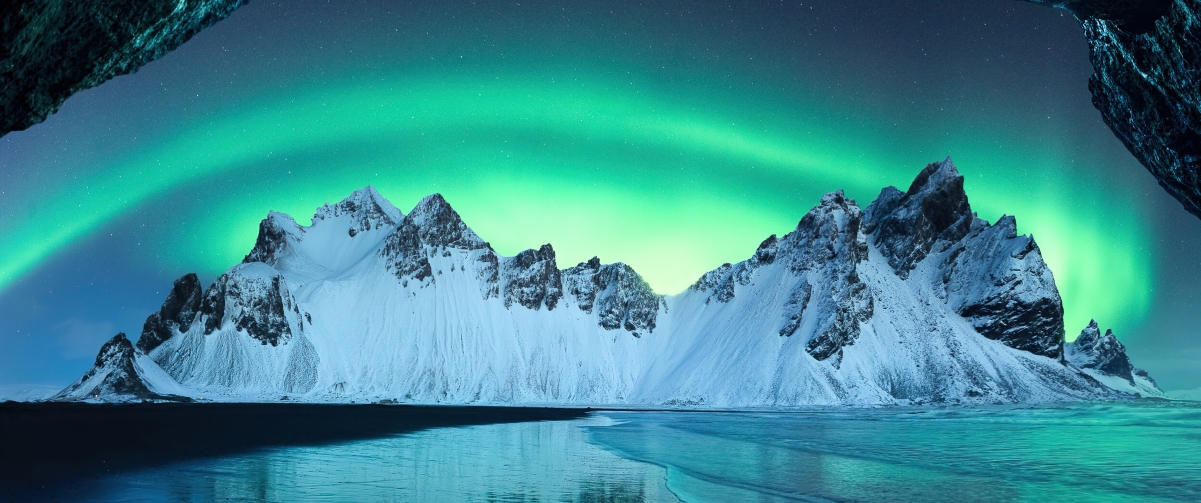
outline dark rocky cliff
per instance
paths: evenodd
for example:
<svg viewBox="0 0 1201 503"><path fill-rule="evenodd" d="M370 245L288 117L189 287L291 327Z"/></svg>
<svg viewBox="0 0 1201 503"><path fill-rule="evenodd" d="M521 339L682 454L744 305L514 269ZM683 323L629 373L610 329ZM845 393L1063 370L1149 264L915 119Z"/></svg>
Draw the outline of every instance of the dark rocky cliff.
<svg viewBox="0 0 1201 503"><path fill-rule="evenodd" d="M7 0L0 3L0 83L0 137L12 131L23 130L44 120L74 93L96 86L116 76L131 73L179 46L203 29L226 17L247 0L81 0L67 1L45 0Z"/></svg>
<svg viewBox="0 0 1201 503"><path fill-rule="evenodd" d="M1201 218L1201 0L1026 0L1034 3L1064 8L1073 12L1081 21L1095 71L1089 85L1095 105L1108 125L1129 150L1157 179L1162 187L1181 202L1188 211Z"/></svg>

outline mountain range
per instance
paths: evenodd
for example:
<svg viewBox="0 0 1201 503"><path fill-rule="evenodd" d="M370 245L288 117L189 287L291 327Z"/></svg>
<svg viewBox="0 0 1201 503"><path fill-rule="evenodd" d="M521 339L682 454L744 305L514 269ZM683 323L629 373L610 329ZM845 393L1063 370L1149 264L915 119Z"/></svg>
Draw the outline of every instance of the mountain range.
<svg viewBox="0 0 1201 503"><path fill-rule="evenodd" d="M92 370L51 399L104 401L171 400L597 405L737 408L953 403L1005 403L1119 399L1163 395L1149 374L1132 366L1120 341L1091 323L1073 343L1066 343L1062 303L1053 277L1032 237L1016 235L1016 220L1008 215L991 224L972 213L961 177L950 158L924 167L906 191L889 186L864 210L840 191L827 194L786 236L768 236L747 260L714 268L680 295L660 296L629 265L591 260L561 269L551 244L503 257L466 225L441 195L426 196L406 215L369 187L318 209L309 227L273 211L261 222L255 246L243 260L204 289L195 273L178 279L159 311L150 315L136 344L121 333L103 346Z"/></svg>

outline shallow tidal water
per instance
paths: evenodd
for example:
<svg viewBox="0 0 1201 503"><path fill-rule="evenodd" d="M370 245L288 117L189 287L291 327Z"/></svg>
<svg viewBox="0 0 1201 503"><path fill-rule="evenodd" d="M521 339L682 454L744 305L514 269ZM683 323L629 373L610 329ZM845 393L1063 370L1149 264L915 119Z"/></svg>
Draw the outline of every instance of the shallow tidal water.
<svg viewBox="0 0 1201 503"><path fill-rule="evenodd" d="M1013 501L1201 501L1201 402L1150 402L1059 406L922 409L900 408L773 412L700 412L598 411L582 419L436 428L381 438L313 447L279 447L241 454L180 462L82 481L37 492L37 499L80 501L488 501L507 502L562 501L606 502L611 501L902 501L906 502Z"/></svg>

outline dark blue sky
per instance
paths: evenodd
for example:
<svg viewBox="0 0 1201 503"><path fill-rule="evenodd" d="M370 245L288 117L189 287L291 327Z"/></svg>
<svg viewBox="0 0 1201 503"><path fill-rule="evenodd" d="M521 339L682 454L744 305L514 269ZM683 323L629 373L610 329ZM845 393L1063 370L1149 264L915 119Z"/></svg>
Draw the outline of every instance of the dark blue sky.
<svg viewBox="0 0 1201 503"><path fill-rule="evenodd" d="M86 370L103 342L119 330L135 336L179 275L195 271L206 284L250 249L259 219L271 208L306 219L314 208L370 183L405 210L424 194L442 191L479 233L507 254L550 241L568 261L593 256L631 263L662 293L674 293L711 267L746 258L764 236L788 230L827 190L843 189L866 205L884 185L905 186L924 163L952 155L964 176L973 207L986 219L1014 213L1021 232L1034 234L1061 284L1071 337L1091 318L1116 329L1138 366L1147 368L1166 390L1201 387L1201 303L1195 285L1201 284L1201 224L1164 193L1102 123L1087 94L1088 52L1075 20L1062 12L1011 0L829 0L769 3L618 2L614 3L498 2L459 3L255 1L159 61L74 97L45 123L0 139L0 247L0 386L66 385ZM428 129L382 134L369 115L375 99L398 94L412 98L433 118ZM674 144L647 149L646 132L614 130L603 120L606 113L636 115L679 134ZM322 124L295 136L263 134L254 124L284 130L304 119ZM716 131L745 142L733 143L708 133Z"/></svg>

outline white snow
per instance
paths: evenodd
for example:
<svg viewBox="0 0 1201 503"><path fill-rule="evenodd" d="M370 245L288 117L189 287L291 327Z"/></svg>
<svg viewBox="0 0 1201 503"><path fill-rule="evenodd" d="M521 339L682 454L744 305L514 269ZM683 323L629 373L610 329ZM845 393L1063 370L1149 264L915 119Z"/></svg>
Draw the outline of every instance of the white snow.
<svg viewBox="0 0 1201 503"><path fill-rule="evenodd" d="M353 233L362 215L340 213L329 205L319 210L312 226L302 228L286 215L272 212L269 217L287 234L287 244L271 266L255 262L231 268L230 279L262 287L281 274L285 305L295 301L299 315L284 309L293 338L275 347L252 338L228 321L240 307L229 303L222 328L206 336L203 317L136 362L156 392L219 400L373 401L394 399L401 403L746 407L907 404L932 402L1032 402L1118 397L1076 370L1053 359L1017 350L981 336L953 307L980 294L964 283L952 285L949 292L935 288L934 252L903 281L872 246L857 271L874 301L873 315L860 325L859 337L836 358L818 361L805 350L827 313L805 311L793 336L779 336L782 325L798 310L787 303L800 283L823 281L819 269L796 272L783 260L755 268L743 267L729 303L712 300L709 292L692 289L670 298L659 309L656 329L636 337L624 329L606 330L598 326L598 313L581 311L574 296L566 293L554 309L532 310L515 303L506 308L501 296L487 296L479 258L483 250L425 246L433 276L423 281L400 281L379 251L395 224ZM402 214L368 188L351 197L375 201L397 225ZM969 250L1006 259L1012 250ZM836 228L846 230L847 216L835 214ZM850 240L867 247L861 231ZM1113 389L1131 391L1104 380Z"/></svg>

